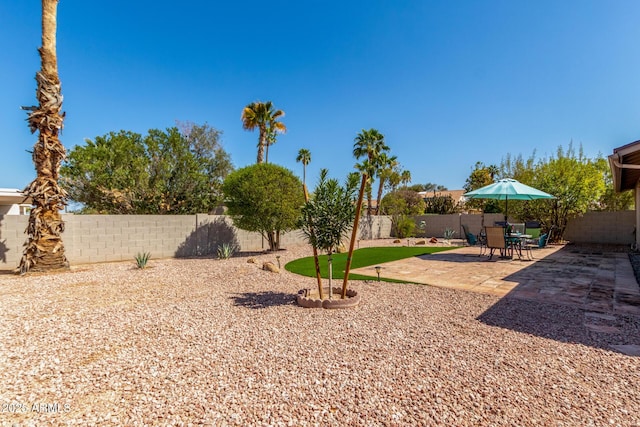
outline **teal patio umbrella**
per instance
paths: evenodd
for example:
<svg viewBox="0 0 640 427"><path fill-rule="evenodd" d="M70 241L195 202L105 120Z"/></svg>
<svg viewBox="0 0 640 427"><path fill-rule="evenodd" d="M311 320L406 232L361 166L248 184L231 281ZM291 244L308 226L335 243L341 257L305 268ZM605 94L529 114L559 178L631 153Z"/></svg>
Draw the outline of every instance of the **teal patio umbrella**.
<svg viewBox="0 0 640 427"><path fill-rule="evenodd" d="M506 204L505 209L505 221L507 221L508 211L508 200L524 200L551 199L556 198L550 194L521 183L514 179L507 178L501 179L492 184L486 186L466 193L462 196L472 199L490 199L505 200Z"/></svg>

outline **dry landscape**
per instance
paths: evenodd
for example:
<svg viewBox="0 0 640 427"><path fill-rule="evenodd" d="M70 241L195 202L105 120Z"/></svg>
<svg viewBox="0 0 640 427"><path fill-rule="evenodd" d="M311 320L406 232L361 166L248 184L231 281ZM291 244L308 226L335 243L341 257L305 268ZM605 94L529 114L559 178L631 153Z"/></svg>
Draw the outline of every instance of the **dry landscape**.
<svg viewBox="0 0 640 427"><path fill-rule="evenodd" d="M353 282L363 298L359 307L343 310L302 309L295 304L294 296L300 289L314 286L314 279L260 270L263 261L276 261L274 254L257 254L253 265L244 255L227 260L205 259L152 260L148 269L138 270L133 262L77 266L69 272L21 277L0 273L0 385L0 425L150 425L325 426L490 425L640 426L640 358L615 353L582 326L583 312L573 307L538 304L428 286L369 282ZM310 253L308 247L281 251L281 264ZM639 334L639 319L629 318L624 333ZM509 319L510 328L493 326L492 315ZM518 325L527 323L527 333Z"/></svg>

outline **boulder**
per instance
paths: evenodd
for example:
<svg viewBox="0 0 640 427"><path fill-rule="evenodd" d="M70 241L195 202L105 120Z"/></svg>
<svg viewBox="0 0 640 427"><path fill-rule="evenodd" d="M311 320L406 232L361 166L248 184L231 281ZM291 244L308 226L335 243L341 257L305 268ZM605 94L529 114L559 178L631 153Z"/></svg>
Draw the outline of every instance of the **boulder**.
<svg viewBox="0 0 640 427"><path fill-rule="evenodd" d="M272 262L264 262L262 268L263 270L268 271L275 273L279 273L279 268Z"/></svg>

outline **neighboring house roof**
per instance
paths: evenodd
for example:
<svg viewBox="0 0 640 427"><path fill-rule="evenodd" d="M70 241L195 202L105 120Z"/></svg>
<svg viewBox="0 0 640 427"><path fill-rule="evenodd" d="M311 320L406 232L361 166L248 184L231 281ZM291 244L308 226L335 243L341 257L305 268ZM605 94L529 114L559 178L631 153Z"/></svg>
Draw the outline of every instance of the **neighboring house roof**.
<svg viewBox="0 0 640 427"><path fill-rule="evenodd" d="M613 177L614 188L616 192L620 192L636 188L637 183L640 179L640 140L614 149L613 154L608 156L609 162Z"/></svg>
<svg viewBox="0 0 640 427"><path fill-rule="evenodd" d="M0 188L0 204L4 205L21 204L27 204L30 202L27 200L25 200L25 196L21 191L17 189L5 188Z"/></svg>

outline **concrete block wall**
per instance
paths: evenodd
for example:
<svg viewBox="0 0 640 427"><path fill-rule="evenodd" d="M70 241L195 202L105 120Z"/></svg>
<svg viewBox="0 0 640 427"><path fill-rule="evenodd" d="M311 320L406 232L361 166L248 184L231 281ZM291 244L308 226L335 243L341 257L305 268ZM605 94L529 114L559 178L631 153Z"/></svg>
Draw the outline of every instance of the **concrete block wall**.
<svg viewBox="0 0 640 427"><path fill-rule="evenodd" d="M229 217L203 214L196 215L64 215L65 227L63 238L66 256L71 264L133 260L136 254L149 251L154 258L185 257L215 255L219 246L225 243L232 244L242 251L260 251L268 249L268 242L259 234L236 229ZM18 266L23 250L23 245L27 238L25 232L29 216L7 215L0 215L0 270L12 270ZM389 237L391 223L388 217L376 217L372 222L372 233L360 227L359 238L372 234L379 238ZM281 235L281 248L306 242L303 235L298 229Z"/></svg>
<svg viewBox="0 0 640 427"><path fill-rule="evenodd" d="M479 234L483 226L493 225L495 221L503 221L505 217L501 214L485 214L483 215L462 213L464 214L430 215L422 215L414 217L416 224L416 235L422 237L431 237L442 238L447 227L455 231L454 238L458 239L464 237L462 225L466 225L472 234ZM419 228L421 221L425 221L425 227L423 231Z"/></svg>
<svg viewBox="0 0 640 427"><path fill-rule="evenodd" d="M25 231L28 224L28 216L24 215L0 215L0 269L13 269L17 267L21 259L24 247L23 246L26 240L26 236Z"/></svg>
<svg viewBox="0 0 640 427"><path fill-rule="evenodd" d="M623 245L631 245L635 240L635 211L631 211L608 212L587 212L582 216L571 220L567 225L564 236L566 240L577 243L589 243Z"/></svg>

